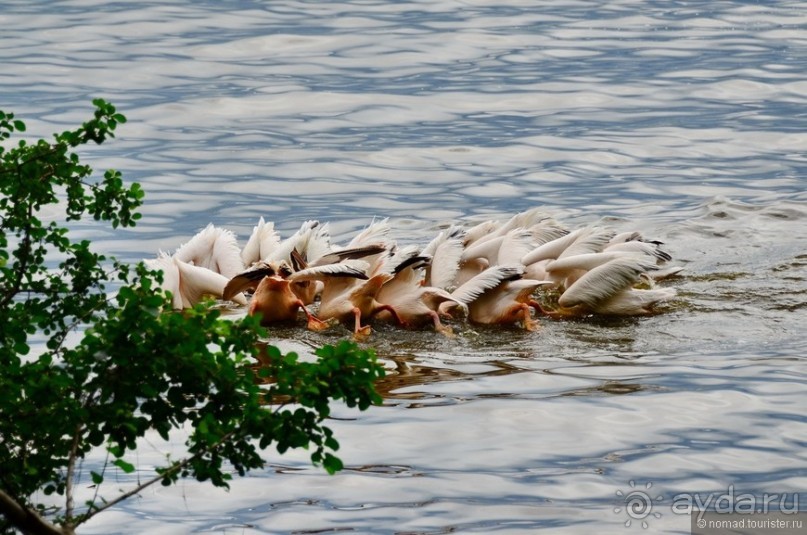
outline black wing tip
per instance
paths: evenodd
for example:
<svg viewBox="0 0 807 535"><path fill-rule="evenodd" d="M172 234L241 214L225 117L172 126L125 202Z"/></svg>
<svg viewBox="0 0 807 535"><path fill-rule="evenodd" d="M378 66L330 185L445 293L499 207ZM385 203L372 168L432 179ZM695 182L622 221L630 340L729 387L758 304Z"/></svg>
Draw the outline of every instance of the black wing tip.
<svg viewBox="0 0 807 535"><path fill-rule="evenodd" d="M414 256L403 261L395 267L393 273L397 275L404 270L410 267L417 268L423 267L429 264L431 260L431 258L427 256Z"/></svg>

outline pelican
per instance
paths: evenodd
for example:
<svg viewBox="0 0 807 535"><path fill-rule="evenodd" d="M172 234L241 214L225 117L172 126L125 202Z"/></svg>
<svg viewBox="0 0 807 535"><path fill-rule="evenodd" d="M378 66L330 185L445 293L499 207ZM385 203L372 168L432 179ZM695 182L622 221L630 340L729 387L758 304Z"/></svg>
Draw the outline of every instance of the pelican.
<svg viewBox="0 0 807 535"><path fill-rule="evenodd" d="M174 254L176 258L183 262L208 269L229 278L244 270L243 264L235 235L231 231L217 227L210 223L186 243L180 246Z"/></svg>
<svg viewBox="0 0 807 535"><path fill-rule="evenodd" d="M244 266L250 266L264 259L268 259L273 251L280 245L280 237L276 231L273 222L266 223L263 217L260 217L258 224L254 227L250 237L241 252L241 256Z"/></svg>
<svg viewBox="0 0 807 535"><path fill-rule="evenodd" d="M523 323L528 330L538 326L529 309L543 310L532 295L538 288L551 286L558 299L558 309L547 314L647 314L659 303L676 295L673 290L656 287L654 282L683 270L671 263L671 256L659 241L647 240L637 231L618 232L597 224L571 231L536 207L514 215L503 222L491 220L467 228L453 225L441 231L425 248L395 243L389 219L375 219L344 245L332 244L328 223L306 220L294 234L282 240L273 223L260 219L240 252L233 233L210 224L170 256L164 253L145 264L164 273L163 288L171 292L173 308L191 307L207 294L247 304L246 290L255 291L248 312L261 315L265 324L294 319L304 313L311 329L322 328L322 320L346 324L357 337L371 332L367 322L375 317L404 326L433 325L438 332L451 332L440 320L459 309L473 323L492 324ZM318 307L317 317L306 307Z"/></svg>
<svg viewBox="0 0 807 535"><path fill-rule="evenodd" d="M477 224L467 229L464 234L463 245L467 247L476 242L486 240L488 236L495 232L499 226L499 222L494 220L488 220Z"/></svg>
<svg viewBox="0 0 807 535"><path fill-rule="evenodd" d="M563 292L558 301L562 313L569 314L592 313L618 315L638 315L651 313L655 304L675 297L675 290L666 288L638 289L633 286L643 278L649 279L648 272L658 269L655 261L646 255L618 254L612 257L604 252L600 258L591 258L598 255L580 255L567 259L569 263L577 261L582 268L589 270Z"/></svg>
<svg viewBox="0 0 807 535"><path fill-rule="evenodd" d="M538 329L538 322L531 317L530 308L539 306L531 298L532 294L539 286L552 283L521 278L525 268L520 265L510 265L508 266L493 266L474 277L450 294L454 299L467 305L469 312L469 318L473 323L506 325L521 322L526 330Z"/></svg>
<svg viewBox="0 0 807 535"><path fill-rule="evenodd" d="M231 231L217 227L211 223L178 248L174 255L160 253L156 259L149 259L144 261L147 267L163 273L162 289L171 292L173 309L191 308L207 295L222 298L224 288L229 278L243 270L243 265L235 236ZM240 304L246 304L245 296L233 294L232 299Z"/></svg>
<svg viewBox="0 0 807 535"><path fill-rule="evenodd" d="M424 285L435 287L448 291L454 289L456 278L460 268L460 263L464 249L463 241L464 231L458 227L452 227L440 233L420 252L421 256L432 258L425 268Z"/></svg>
<svg viewBox="0 0 807 535"><path fill-rule="evenodd" d="M336 264L307 269L294 273L286 261L275 261L271 262L261 262L254 267L232 278L224 288L223 297L229 299L243 291L251 288L255 290L247 312L252 315L261 313L261 324L265 326L280 322L294 321L301 309L306 316L308 329L321 330L329 326L309 312L304 301L295 293L294 286L303 282L326 278L326 273L336 277L350 277L367 278L362 271L344 264ZM318 273L320 277L314 277L313 273Z"/></svg>
<svg viewBox="0 0 807 535"><path fill-rule="evenodd" d="M172 294L172 307L178 310L192 307L201 301L207 295L222 298L228 279L223 275L206 268L197 266L183 261L176 257L162 253L155 259L148 259L143 262L150 269L162 272L163 276L162 288ZM246 298L240 292L236 292L227 298L241 305L247 305Z"/></svg>
<svg viewBox="0 0 807 535"><path fill-rule="evenodd" d="M479 240L466 247L462 254L460 261L460 270L457 276L457 284L462 285L476 275L480 274L487 268L492 266L510 264L516 265L523 256L527 255L533 248L532 234L529 230L522 228L515 228L500 236Z"/></svg>
<svg viewBox="0 0 807 535"><path fill-rule="evenodd" d="M552 260L584 254L601 252L615 235L614 231L601 227L593 226L579 229L558 237L539 246L521 257L520 263L525 266L525 277L536 280L549 280L561 286L570 284L585 272L581 270L571 271L564 274L563 278L550 274L546 267Z"/></svg>
<svg viewBox="0 0 807 535"><path fill-rule="evenodd" d="M391 278L389 274L383 273L370 277L366 274L367 262L353 260L349 263L337 263L311 267L295 272L286 264L265 264L243 273L231 280L224 295L228 297L250 287L259 287L267 277L278 277L290 283L289 289L293 293L294 285L312 282L321 282L323 286L318 313L319 320L329 321L334 320L352 328L354 335L358 337L368 335L371 331L370 325L362 326L362 319L368 319L381 310L389 310L400 323L400 319L393 308L378 302L375 298L384 282ZM272 291L286 292L286 288L275 281L266 284L263 291L258 295L257 288L250 305L250 311L260 311L279 304L294 309L294 314L301 306L307 312L304 302L297 296L293 301L288 295L274 296ZM279 313L270 313L268 317L273 318L277 315L286 315L292 312L286 311ZM309 326L318 330L320 325L312 321L309 315Z"/></svg>
<svg viewBox="0 0 807 535"><path fill-rule="evenodd" d="M322 224L316 220L306 220L294 234L283 240L269 250L268 254L259 259L265 262L280 261L291 262L292 251L297 251L304 259L311 260L330 251L330 242L329 227L328 223Z"/></svg>
<svg viewBox="0 0 807 535"><path fill-rule="evenodd" d="M387 250L377 244L373 244L336 250L331 246L329 227L328 223L322 224L316 220L306 220L294 234L282 241L271 223L266 223L261 217L242 253L242 257L247 265L255 265L256 271L248 270L235 276L232 284L243 284L242 290L249 288L255 290L266 272L267 265L277 265L282 262L286 267L291 266L295 272L310 267L340 262L346 259L361 258ZM317 281L291 280L290 289L305 305L312 304L323 288L323 282Z"/></svg>
<svg viewBox="0 0 807 535"><path fill-rule="evenodd" d="M610 252L617 251L641 253L650 256L655 257L659 268L653 270L648 273L649 277L656 281L664 279L677 274L684 269L682 266L673 266L661 267L668 262L672 260L672 256L660 247L664 244L659 241L650 241L643 239L641 235L637 232L620 234L614 237L604 250L604 252Z"/></svg>
<svg viewBox="0 0 807 535"><path fill-rule="evenodd" d="M396 266L392 278L385 282L378 293L377 299L380 303L390 306L397 314L398 322L403 325L416 327L432 322L436 331L448 336L453 334L451 328L441 323L438 311L443 302L446 310L450 307L449 303L467 310L465 304L458 301L446 291L440 288L423 285L423 270L430 262L430 258L423 256L411 256ZM379 319L386 319L392 315L389 309L378 312Z"/></svg>
<svg viewBox="0 0 807 535"><path fill-rule="evenodd" d="M339 250L327 253L315 259L313 263L309 263L296 249L292 251L291 260L295 271L300 271L307 268L339 263L346 260L365 259L386 252L386 246L379 244L368 244ZM324 283L319 280L293 280L292 291L306 304L312 304L324 288Z"/></svg>
<svg viewBox="0 0 807 535"><path fill-rule="evenodd" d="M521 229L530 230L536 242L545 243L569 232L540 208L532 208L515 215L503 224L493 220L485 221L472 227L465 232L464 246L468 246L503 236L512 230Z"/></svg>
<svg viewBox="0 0 807 535"><path fill-rule="evenodd" d="M291 287L292 281L278 273L287 273L282 267L277 270L270 268L276 274L268 274L263 277L256 288L248 309L250 315L261 314L261 324L265 326L277 323L296 321L298 314L298 310L302 310L307 318L307 328L317 331L327 328L328 324L320 320L308 311L305 304L295 293Z"/></svg>
<svg viewBox="0 0 807 535"><path fill-rule="evenodd" d="M382 310L388 310L399 324L404 323L392 306L378 302L377 297L382 285L393 277L387 273L381 273L368 277L365 271L368 263L354 260L353 264L343 263L331 264L309 268L293 273L288 279L296 281L321 281L325 284L320 299L318 315L321 320L335 320L351 328L356 337L368 336L372 330L369 325L362 326L362 321L370 318Z"/></svg>
<svg viewBox="0 0 807 535"><path fill-rule="evenodd" d="M347 248L356 247L373 243L382 243L388 246L394 245L389 236L391 229L388 217L377 221L373 220L368 227L360 232L348 243Z"/></svg>

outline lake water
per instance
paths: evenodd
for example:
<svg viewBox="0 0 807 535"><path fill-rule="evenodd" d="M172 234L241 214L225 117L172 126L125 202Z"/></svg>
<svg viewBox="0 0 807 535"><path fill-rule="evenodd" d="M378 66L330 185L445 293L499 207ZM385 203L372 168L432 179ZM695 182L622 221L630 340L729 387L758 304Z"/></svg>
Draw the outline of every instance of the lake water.
<svg viewBox="0 0 807 535"><path fill-rule="evenodd" d="M689 517L671 510L676 494L776 493L807 502L807 334L807 2L693 1L349 1L106 2L79 0L58 2L5 1L0 8L0 107L27 121L30 136L46 136L87 119L92 97L105 97L130 119L113 142L81 152L96 171L116 167L148 192L139 227L114 232L86 222L73 235L92 238L97 248L133 262L176 247L209 222L235 230L244 241L260 215L287 234L309 217L330 222L336 241L342 241L377 217L389 217L399 242L424 244L445 223L500 218L539 205L572 228L600 220L662 240L685 271L674 283L680 294L663 315L634 319L543 320L541 332L462 328L456 338L381 328L370 339L391 374L380 385L386 404L363 413L338 408L333 422L347 469L333 477L308 465L306 454L271 455L271 468L236 480L228 493L190 480L172 488L153 488L93 521L83 533L576 533L689 532ZM342 334L281 330L274 343L303 353ZM135 460L142 478L183 440L148 441ZM627 515L624 496L637 489L659 498L643 520ZM120 474L115 483L124 489L132 481Z"/></svg>

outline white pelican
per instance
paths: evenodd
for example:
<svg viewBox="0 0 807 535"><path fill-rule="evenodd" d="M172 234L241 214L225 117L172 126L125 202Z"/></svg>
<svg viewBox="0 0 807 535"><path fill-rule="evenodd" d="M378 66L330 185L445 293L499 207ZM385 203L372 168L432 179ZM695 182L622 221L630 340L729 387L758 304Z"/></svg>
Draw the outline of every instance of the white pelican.
<svg viewBox="0 0 807 535"><path fill-rule="evenodd" d="M386 246L379 244L369 244L330 252L323 254L310 263L296 249L292 251L291 260L295 271L300 271L304 269L338 263L347 260L362 259L387 252ZM306 304L312 304L317 296L323 291L324 283L320 280L294 280L290 289Z"/></svg>
<svg viewBox="0 0 807 535"><path fill-rule="evenodd" d="M538 322L531 317L530 308L539 306L531 298L533 292L540 286L549 283L545 281L522 279L523 266L517 265L508 266L492 266L459 287L451 294L454 299L467 305L469 310L469 319L473 322L483 324L513 324L521 322L526 330L534 330L538 328Z"/></svg>
<svg viewBox="0 0 807 535"><path fill-rule="evenodd" d="M675 297L675 291L671 289L639 289L633 287L642 277L648 278L647 273L657 268L655 260L646 255L620 254L608 259L609 253L598 255L580 255L566 259L567 262L579 261L583 269L587 269L586 273L564 291L557 302L562 308L560 313L592 313L619 315L635 315L651 313L656 303ZM592 260L598 261L608 260L592 267ZM591 258L597 256L604 257L597 259Z"/></svg>
<svg viewBox="0 0 807 535"><path fill-rule="evenodd" d="M207 268L197 266L183 261L176 257L163 253L155 259L144 260L145 265L153 270L161 271L163 275L162 289L171 292L173 309L191 308L206 296L223 297L224 289L228 282L228 278ZM243 294L236 292L228 298L239 304L246 305L247 301Z"/></svg>
<svg viewBox="0 0 807 535"><path fill-rule="evenodd" d="M382 243L391 247L395 243L388 237L391 230L388 217L378 221L374 220L367 227L352 238L346 247L356 247L369 244L375 244Z"/></svg>
<svg viewBox="0 0 807 535"><path fill-rule="evenodd" d="M456 279L457 284L461 285L491 266L510 264L518 264L521 258L534 248L531 231L521 228L515 228L502 235L477 241L466 247L462 254L460 261L460 269Z"/></svg>
<svg viewBox="0 0 807 535"><path fill-rule="evenodd" d="M271 253L279 246L281 240L274 227L274 223L270 222L266 223L263 217L260 217L258 224L254 227L250 237L241 252L241 256L244 266L248 267L261 260L269 258Z"/></svg>
<svg viewBox="0 0 807 535"><path fill-rule="evenodd" d="M557 225L557 223L544 213L541 208L533 208L516 214L503 224L496 223L494 228L487 234L481 236L474 242L476 243L503 236L511 231L519 229L524 229L532 231L533 227L537 231L542 227Z"/></svg>
<svg viewBox="0 0 807 535"><path fill-rule="evenodd" d="M466 306L458 301L447 292L440 288L423 285L423 271L430 259L424 256L412 256L399 264L395 269L392 278L383 284L377 296L377 300L381 303L392 307L397 314L398 320L402 325L416 327L432 322L436 331L449 336L453 333L451 328L442 324L438 312L440 306L444 303L450 303L467 310ZM387 319L392 315L389 310L379 311L379 319ZM448 308L450 304L443 307Z"/></svg>
<svg viewBox="0 0 807 535"><path fill-rule="evenodd" d="M655 288L653 282L676 273L683 268L670 265L671 257L658 241L645 240L638 231L618 232L595 224L571 232L537 208L516 214L503 222L485 221L467 229L456 226L445 229L422 250L413 245L398 246L392 238L389 219L375 219L343 246L331 244L329 225L315 220L305 221L293 235L282 241L273 224L260 218L243 250L239 252L232 232L209 225L170 256L163 254L146 264L164 272L164 288L172 292L174 308L192 306L206 294L246 302L243 292L248 289L256 291L249 313L261 313L267 323L298 317L301 307L313 329L319 322L307 308L320 296L319 314L326 320L337 320L351 327L357 336L370 331L363 323L375 316L404 325L432 324L440 332L450 331L440 321L452 306L464 309L470 321L478 323L523 323L528 329L536 326L529 309L542 310L531 294L540 286L553 286L559 296L558 313L645 314L658 302L674 295L672 290ZM638 288L640 280L647 280L646 290Z"/></svg>
<svg viewBox="0 0 807 535"><path fill-rule="evenodd" d="M261 324L266 326L277 323L290 322L297 320L298 310L302 310L307 318L307 327L312 330L322 330L328 327L328 324L318 319L306 309L306 305L292 290L291 286L292 282L280 274L267 274L260 281L252 297L248 310L249 315L261 314ZM277 273L283 273L282 268Z"/></svg>
<svg viewBox="0 0 807 535"><path fill-rule="evenodd" d="M430 286L446 290L453 290L459 269L460 262L464 248L463 242L464 232L460 227L452 227L440 233L421 251L420 256L431 257L431 260L426 267L424 285Z"/></svg>
<svg viewBox="0 0 807 535"><path fill-rule="evenodd" d="M295 294L294 285L307 282L322 281L324 285L324 292L340 294L342 286L348 288L355 284L354 280L361 279L367 280L367 276L362 269L345 264L331 264L309 268L294 273L285 261L278 262L264 262L252 269L244 272L233 278L227 285L223 294L225 299L249 288L256 288L248 310L251 315L261 311L263 326L278 322L295 320L298 310L303 310L308 320L308 327L313 330L320 330L327 326L307 310L305 302ZM327 320L336 316L326 307ZM329 303L335 299L329 294Z"/></svg>
<svg viewBox="0 0 807 535"><path fill-rule="evenodd" d="M235 235L230 231L222 228L216 227L211 223L187 242L178 248L174 256L181 261L219 273L228 279L243 271L244 267Z"/></svg>
<svg viewBox="0 0 807 535"><path fill-rule="evenodd" d="M581 270L576 270L565 273L564 278L560 279L557 275L553 277L547 270L548 263L553 260L583 254L601 252L614 235L614 231L601 227L592 226L575 230L539 246L521 257L520 263L525 266L525 277L537 280L550 280L563 286L571 283L585 272Z"/></svg>
<svg viewBox="0 0 807 535"><path fill-rule="evenodd" d="M478 241L483 241L499 227L500 223L494 220L489 220L477 224L467 229L464 234L463 245L467 247Z"/></svg>
<svg viewBox="0 0 807 535"><path fill-rule="evenodd" d="M296 250L308 263L330 252L330 245L329 224L322 224L315 220L309 220L304 222L298 231L288 238L279 243L270 253L268 256L261 259L265 261L282 261L291 262L292 252Z"/></svg>
<svg viewBox="0 0 807 535"><path fill-rule="evenodd" d="M368 277L365 272L366 262L352 260L352 264L344 263L331 264L309 268L293 273L288 280L305 281L318 280L324 283L318 314L319 318L326 321L334 319L351 328L355 336L366 336L372 331L369 325L362 326L362 321L370 318L382 310L388 310L397 322L403 323L393 307L378 302L377 296L383 284L393 277L387 273L381 273Z"/></svg>

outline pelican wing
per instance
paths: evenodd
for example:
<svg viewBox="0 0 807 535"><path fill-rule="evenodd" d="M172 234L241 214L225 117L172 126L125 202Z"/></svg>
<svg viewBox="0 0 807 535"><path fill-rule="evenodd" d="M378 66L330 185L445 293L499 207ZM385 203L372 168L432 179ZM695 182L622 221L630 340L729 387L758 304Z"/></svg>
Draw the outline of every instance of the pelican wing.
<svg viewBox="0 0 807 535"><path fill-rule="evenodd" d="M601 252L615 234L612 230L597 226L589 227L582 232L573 243L560 254L558 258L581 254Z"/></svg>
<svg viewBox="0 0 807 535"><path fill-rule="evenodd" d="M456 226L452 226L447 229L440 232L421 252L421 254L426 255L435 256L437 253L437 249L445 242L455 240L459 240L461 244L464 239L466 231L460 227Z"/></svg>
<svg viewBox="0 0 807 535"><path fill-rule="evenodd" d="M406 269L414 264L418 264L418 267L422 267L424 263L428 263L428 258L419 256L419 247L414 245L410 245L401 248L393 247L388 254L381 257L379 262L374 267L373 274L380 273L384 273L395 274Z"/></svg>
<svg viewBox="0 0 807 535"><path fill-rule="evenodd" d="M546 265L545 270L556 278L563 277L576 270L582 270L589 271L615 259L620 257L633 256L637 258L642 258L642 255L633 254L628 252L609 251L611 252L588 253L563 257L555 260L549 261Z"/></svg>
<svg viewBox="0 0 807 535"><path fill-rule="evenodd" d="M172 307L175 309L183 309L183 302L180 293L180 276L179 271L171 256L165 253L161 253L156 259L150 259L144 260L144 263L149 269L162 272L163 280L161 287L163 290L171 292L172 298Z"/></svg>
<svg viewBox="0 0 807 535"><path fill-rule="evenodd" d="M275 230L273 222L265 222L263 217L260 217L241 253L241 257L245 266L249 266L262 259L269 257L272 252L280 243L280 237Z"/></svg>
<svg viewBox="0 0 807 535"><path fill-rule="evenodd" d="M647 314L652 312L654 306L660 302L668 300L675 297L676 293L674 289L669 288L647 289L639 289L631 288L620 293L605 302L599 303L594 311L600 314L627 315Z"/></svg>
<svg viewBox="0 0 807 535"><path fill-rule="evenodd" d="M523 265L528 266L540 261L558 258L562 253L578 239L585 229L579 229L545 243L524 256L520 261Z"/></svg>
<svg viewBox="0 0 807 535"><path fill-rule="evenodd" d="M512 265L519 264L521 259L533 249L533 243L532 234L529 230L522 228L518 228L510 231L505 235L498 252L496 263L503 265Z"/></svg>
<svg viewBox="0 0 807 535"><path fill-rule="evenodd" d="M308 241L319 225L319 221L313 220L308 220L303 223L300 228L293 235L282 241L274 248L268 256L262 259L268 261L283 260L290 261L292 251L296 249L301 255L305 255Z"/></svg>
<svg viewBox="0 0 807 535"><path fill-rule="evenodd" d="M385 282L379 291L377 297L378 301L385 304L397 305L403 302L417 299L422 288L417 278L405 276L405 272L401 272Z"/></svg>
<svg viewBox="0 0 807 535"><path fill-rule="evenodd" d="M400 277L404 279L417 281L419 283L421 278L418 273L419 270L425 267L430 263L431 259L426 256L412 256L397 264L394 268L393 273L396 277Z"/></svg>
<svg viewBox="0 0 807 535"><path fill-rule="evenodd" d="M552 218L547 218L532 226L528 227L536 244L541 245L569 234L569 231Z"/></svg>
<svg viewBox="0 0 807 535"><path fill-rule="evenodd" d="M310 264L315 264L317 260L330 253L331 251L329 223L315 226L310 232L306 234L298 245L303 256Z"/></svg>
<svg viewBox="0 0 807 535"><path fill-rule="evenodd" d="M214 265L211 269L221 274L226 278L231 277L240 272L244 269L244 265L241 259L240 252L234 234L226 230L227 234L223 234L216 240L213 251L213 259Z"/></svg>
<svg viewBox="0 0 807 535"><path fill-rule="evenodd" d="M536 207L514 215L506 222L498 227L493 233L496 236L502 236L513 230L523 228L528 228L534 225L539 224L543 221L551 218L543 212L542 208Z"/></svg>
<svg viewBox="0 0 807 535"><path fill-rule="evenodd" d="M176 251L174 256L184 262L192 263L198 266L206 264L208 259L212 252L214 243L217 238L218 232L211 222L202 230L196 234L187 242L181 245Z"/></svg>
<svg viewBox="0 0 807 535"><path fill-rule="evenodd" d="M520 278L523 272L523 267L519 266L492 266L475 276L452 292L451 294L454 299L465 304L469 304L491 289L495 288L505 281Z"/></svg>
<svg viewBox="0 0 807 535"><path fill-rule="evenodd" d="M389 239L388 236L391 230L388 218L385 218L379 221L373 221L369 226L354 237L349 243L347 247L349 248L376 243L389 243Z"/></svg>
<svg viewBox="0 0 807 535"><path fill-rule="evenodd" d="M301 281L320 280L324 282L328 279L333 278L350 278L366 280L368 277L365 266L361 266L362 263L357 264L337 263L311 267L293 273L288 278L289 280L295 282Z"/></svg>
<svg viewBox="0 0 807 535"><path fill-rule="evenodd" d="M233 277L227 282L222 291L222 298L226 300L230 300L236 295L250 289L254 291L257 287L264 277L278 274L275 266L268 264L259 264L258 267L245 271Z"/></svg>
<svg viewBox="0 0 807 535"><path fill-rule="evenodd" d="M206 268L223 275L228 278L233 276L242 271L244 267L235 235L231 231L217 227L211 223L187 242L178 248L174 256L182 262L191 263L196 266Z"/></svg>
<svg viewBox="0 0 807 535"><path fill-rule="evenodd" d="M526 302L537 288L543 285L550 285L553 283L549 281L541 281L530 279L520 279L509 281L503 286L505 295L518 302Z"/></svg>
<svg viewBox="0 0 807 535"><path fill-rule="evenodd" d="M421 300L432 310L439 311L441 303L449 302L454 304L463 310L466 315L468 312L468 308L466 304L460 301L443 289L432 287L423 287L421 293Z"/></svg>
<svg viewBox="0 0 807 535"><path fill-rule="evenodd" d="M655 257L660 263L672 260L672 256L661 248L659 243L639 241L626 241L609 244L604 251L622 251L640 253Z"/></svg>
<svg viewBox="0 0 807 535"><path fill-rule="evenodd" d="M468 246L463 252L461 258L462 261L467 261L479 258L484 258L491 264L495 263L498 256L499 250L505 238L504 236L497 237L478 241Z"/></svg>
<svg viewBox="0 0 807 535"><path fill-rule="evenodd" d="M174 257L174 262L178 268L180 281L179 290L183 303L183 308L189 308L201 301L203 297L208 295L221 298L229 279L221 274L205 268L189 264ZM229 298L239 304L246 305L246 298L240 294Z"/></svg>
<svg viewBox="0 0 807 535"><path fill-rule="evenodd" d="M671 266L667 267L664 267L649 273L650 277L655 281L662 280L676 275L681 272L685 268L682 266Z"/></svg>
<svg viewBox="0 0 807 535"><path fill-rule="evenodd" d="M638 258L630 256L616 258L591 270L577 280L560 296L559 305L569 308L580 305L595 309L598 305L630 287L637 282L643 273L655 269L655 263L649 259Z"/></svg>
<svg viewBox="0 0 807 535"><path fill-rule="evenodd" d="M361 302L363 297L372 297L376 299L383 286L393 279L393 275L386 273L379 273L374 275L362 283L357 284L352 290L350 298L355 301ZM357 306L362 307L357 302Z"/></svg>
<svg viewBox="0 0 807 535"><path fill-rule="evenodd" d="M312 267L322 265L336 263L350 259L359 259L385 252L388 248L383 244L378 243L374 244L370 244L357 247L352 247L337 251L332 251L320 257L310 264Z"/></svg>
<svg viewBox="0 0 807 535"><path fill-rule="evenodd" d="M466 230L463 243L466 247L473 243L486 238L496 231L499 225L499 222L493 220L489 220L478 224Z"/></svg>
<svg viewBox="0 0 807 535"><path fill-rule="evenodd" d="M610 245L618 243L622 243L632 241L642 241L642 236L640 232L636 231L627 231L616 234L609 242L609 246Z"/></svg>
<svg viewBox="0 0 807 535"><path fill-rule="evenodd" d="M453 285L460 267L460 261L464 248L462 240L463 232L458 228L453 228L442 232L424 248L421 254L425 256L429 255L433 258L426 271L426 283L431 286L446 289Z"/></svg>

